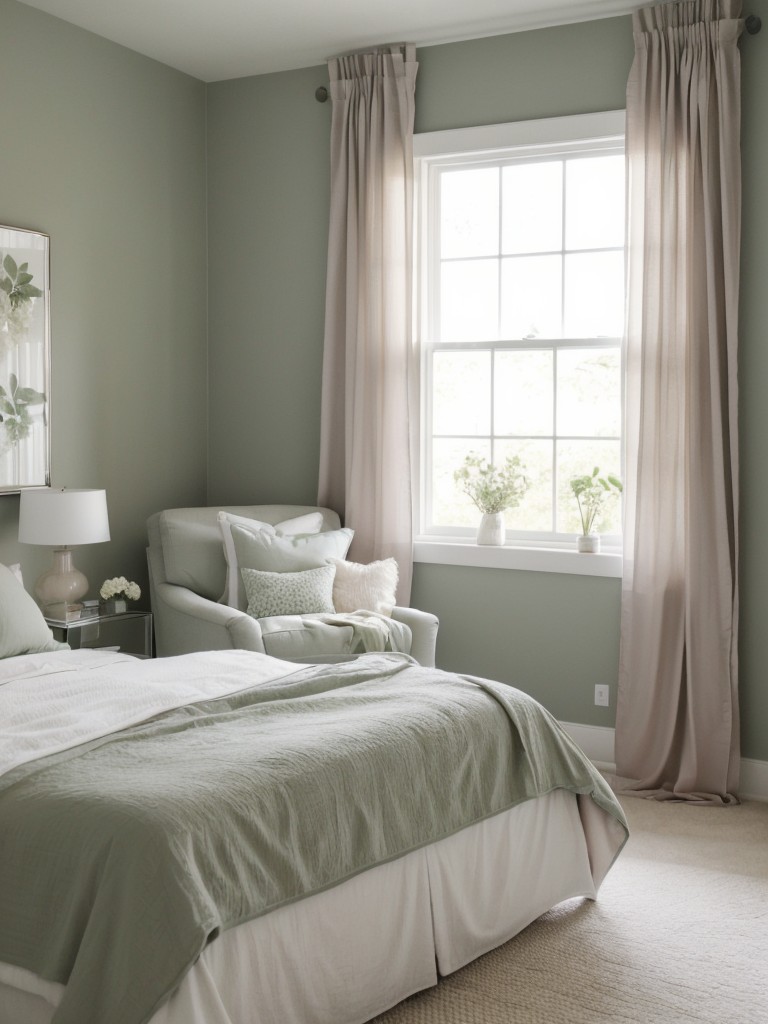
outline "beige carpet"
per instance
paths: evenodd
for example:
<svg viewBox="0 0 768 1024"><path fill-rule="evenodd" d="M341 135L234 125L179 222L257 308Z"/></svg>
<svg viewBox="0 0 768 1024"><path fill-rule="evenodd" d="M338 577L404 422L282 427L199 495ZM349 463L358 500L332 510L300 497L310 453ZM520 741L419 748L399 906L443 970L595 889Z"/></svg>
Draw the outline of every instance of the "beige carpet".
<svg viewBox="0 0 768 1024"><path fill-rule="evenodd" d="M676 1024L681 1021L708 1024L768 1024L768 804L748 803L727 809L654 802L631 798L624 800L632 836L604 883L596 903L574 899L545 915L508 943L376 1018L376 1024Z"/></svg>

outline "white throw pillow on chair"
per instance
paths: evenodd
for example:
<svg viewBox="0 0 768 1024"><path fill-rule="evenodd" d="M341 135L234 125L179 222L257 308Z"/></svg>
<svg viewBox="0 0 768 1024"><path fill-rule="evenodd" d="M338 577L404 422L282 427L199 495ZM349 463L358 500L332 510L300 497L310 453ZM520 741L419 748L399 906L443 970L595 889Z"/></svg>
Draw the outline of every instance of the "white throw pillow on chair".
<svg viewBox="0 0 768 1024"><path fill-rule="evenodd" d="M347 528L310 534L287 535L261 528L264 524L255 525L253 519L242 523L228 522L232 545L228 567L227 590L225 594L225 603L244 611L248 605L240 570L245 567L269 572L296 572L314 568L327 564L334 558L343 559L349 548L355 532Z"/></svg>
<svg viewBox="0 0 768 1024"><path fill-rule="evenodd" d="M219 601L237 608L237 590L242 588L235 549L231 533L231 524L237 524L247 529L264 531L282 536L308 535L320 532L323 526L323 516L321 512L308 513L274 525L221 510L217 515L222 538L227 569L225 589Z"/></svg>

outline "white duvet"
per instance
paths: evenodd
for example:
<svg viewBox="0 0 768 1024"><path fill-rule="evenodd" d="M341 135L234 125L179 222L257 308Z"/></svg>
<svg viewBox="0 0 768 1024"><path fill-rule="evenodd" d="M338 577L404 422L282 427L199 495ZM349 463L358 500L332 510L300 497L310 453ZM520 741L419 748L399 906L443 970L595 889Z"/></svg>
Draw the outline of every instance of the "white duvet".
<svg viewBox="0 0 768 1024"><path fill-rule="evenodd" d="M25 763L107 735L164 712L198 701L223 697L295 672L298 666L269 656L243 651L194 653L165 659L140 660L124 654L97 650L78 650L19 656L0 661L0 776Z"/></svg>

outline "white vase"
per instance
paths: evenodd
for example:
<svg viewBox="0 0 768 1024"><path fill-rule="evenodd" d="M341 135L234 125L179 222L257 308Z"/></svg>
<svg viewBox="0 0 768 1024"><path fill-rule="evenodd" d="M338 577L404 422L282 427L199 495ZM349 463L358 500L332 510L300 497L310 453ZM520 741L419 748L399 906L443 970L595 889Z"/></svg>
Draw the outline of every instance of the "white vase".
<svg viewBox="0 0 768 1024"><path fill-rule="evenodd" d="M506 531L503 512L497 513L489 513L483 514L477 532L477 545L494 545L499 546L504 545L505 541Z"/></svg>
<svg viewBox="0 0 768 1024"><path fill-rule="evenodd" d="M599 553L601 539L599 534L592 533L579 535L577 539L577 551L583 553Z"/></svg>

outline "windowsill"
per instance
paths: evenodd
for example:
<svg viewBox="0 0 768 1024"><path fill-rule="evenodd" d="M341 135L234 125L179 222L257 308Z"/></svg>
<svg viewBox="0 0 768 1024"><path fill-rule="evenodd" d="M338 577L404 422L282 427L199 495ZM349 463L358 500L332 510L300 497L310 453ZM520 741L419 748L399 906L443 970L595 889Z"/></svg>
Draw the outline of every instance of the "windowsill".
<svg viewBox="0 0 768 1024"><path fill-rule="evenodd" d="M596 554L576 552L575 548L543 548L506 545L502 546L487 546L460 540L445 541L421 537L414 542L414 561L422 563L505 569L622 578L622 554L618 551L609 551Z"/></svg>

